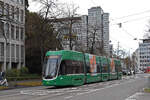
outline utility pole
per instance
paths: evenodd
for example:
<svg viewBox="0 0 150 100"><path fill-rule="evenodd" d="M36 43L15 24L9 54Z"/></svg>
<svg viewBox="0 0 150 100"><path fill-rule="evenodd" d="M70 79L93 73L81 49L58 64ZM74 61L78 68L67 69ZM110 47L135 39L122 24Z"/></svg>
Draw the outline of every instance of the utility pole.
<svg viewBox="0 0 150 100"><path fill-rule="evenodd" d="M73 49L72 46L72 26L73 22L72 24L73 19L73 15L70 19L71 20L69 24L70 24L69 27L69 49L72 50Z"/></svg>
<svg viewBox="0 0 150 100"><path fill-rule="evenodd" d="M103 27L103 13L102 16L101 26L102 38L102 43L101 46L102 44L101 49L102 57L104 54L103 55L104 51L104 40Z"/></svg>
<svg viewBox="0 0 150 100"><path fill-rule="evenodd" d="M87 16L87 21L86 26L87 24L87 31L86 29L87 33L86 39L87 43L87 52L89 52L89 42L88 38L89 40L88 34L89 36L89 29L88 22L88 18Z"/></svg>
<svg viewBox="0 0 150 100"><path fill-rule="evenodd" d="M130 48L129 51L129 68L131 74L131 61L130 52Z"/></svg>
<svg viewBox="0 0 150 100"><path fill-rule="evenodd" d="M119 59L119 43L121 42L118 42L117 51L117 56Z"/></svg>

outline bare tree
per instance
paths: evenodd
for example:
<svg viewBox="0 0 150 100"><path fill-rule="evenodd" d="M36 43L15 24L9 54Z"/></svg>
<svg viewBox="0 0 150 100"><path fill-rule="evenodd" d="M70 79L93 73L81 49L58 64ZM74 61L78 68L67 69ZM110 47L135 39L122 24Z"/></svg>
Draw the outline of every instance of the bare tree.
<svg viewBox="0 0 150 100"><path fill-rule="evenodd" d="M45 19L50 18L55 18L61 15L61 10L60 12L61 8L61 5L59 1L60 0L31 0L34 2L40 3L41 6L38 13L40 13L40 15L42 15Z"/></svg>
<svg viewBox="0 0 150 100"><path fill-rule="evenodd" d="M45 38L46 37L42 35L45 34L49 34L44 32L47 32L45 31L47 27L43 26L49 24L51 24L53 26L50 19L52 18L55 19L62 14L60 13L62 12L60 12L58 0L31 0L38 3L40 3L41 7L39 8L41 8L38 13L39 13L40 16L42 16L43 20L41 24L41 33L39 35L40 39L39 42L41 54L41 64L43 64L44 59L44 55L45 51L43 50L45 50L44 41L46 41Z"/></svg>
<svg viewBox="0 0 150 100"><path fill-rule="evenodd" d="M64 42L64 41L67 42L69 41L69 49L72 50L75 45L76 43L77 45L77 40L75 39L78 39L78 32L76 30L81 27L80 26L81 17L78 17L77 11L78 7L77 7L73 4L67 5L66 3L64 6L63 4L63 9L61 9L62 16L61 14L61 17L63 18L56 18L55 22L57 30L59 31L57 31L59 35L60 36L65 38L60 42ZM65 31L66 32L65 34L61 32ZM63 44L65 45L67 43Z"/></svg>
<svg viewBox="0 0 150 100"><path fill-rule="evenodd" d="M143 37L146 39L150 38L150 22L149 20L148 25L146 25L147 27L147 31L146 29Z"/></svg>
<svg viewBox="0 0 150 100"><path fill-rule="evenodd" d="M100 25L95 24L93 25L89 25L88 28L88 36L87 37L88 45L87 49L89 50L89 53L96 54L101 54L101 56L103 52L104 54L103 49L103 45L102 40L103 38L101 34L100 35L101 29Z"/></svg>
<svg viewBox="0 0 150 100"><path fill-rule="evenodd" d="M95 26L90 26L89 30L90 28L89 33L89 40L88 38L89 42L90 44L91 42L90 46L90 50L89 48L91 54L95 53L94 52L94 48L95 46L97 33L98 28L95 24Z"/></svg>

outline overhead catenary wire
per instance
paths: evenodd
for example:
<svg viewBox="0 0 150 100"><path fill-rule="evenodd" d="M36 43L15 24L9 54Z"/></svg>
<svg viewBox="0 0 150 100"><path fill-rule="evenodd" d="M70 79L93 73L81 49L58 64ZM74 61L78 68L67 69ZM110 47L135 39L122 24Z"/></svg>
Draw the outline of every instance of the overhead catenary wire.
<svg viewBox="0 0 150 100"><path fill-rule="evenodd" d="M111 40L113 40L117 42L117 43L120 42L120 44L121 44L128 48L132 48L130 47L118 40L111 36L110 35ZM120 45L120 47L121 47L121 46ZM123 48L123 47L122 46L122 48Z"/></svg>
<svg viewBox="0 0 150 100"><path fill-rule="evenodd" d="M141 12L128 15L121 17L119 17L111 20L115 20L122 19L134 16L140 15L146 13L150 13L150 10L146 10L146 11Z"/></svg>
<svg viewBox="0 0 150 100"><path fill-rule="evenodd" d="M136 37L131 34L125 29L121 26L123 25L121 24L126 23L133 21L142 20L140 19L144 20L142 19L146 20L144 18L148 17L146 18L150 18L150 16L147 16L145 17L134 19L122 22L113 24L111 25L118 25L119 27L120 28L127 34L135 40L138 38Z"/></svg>
<svg viewBox="0 0 150 100"><path fill-rule="evenodd" d="M117 22L110 24L110 26L117 25L120 23L122 24L125 23L130 23L131 22L143 20L147 20L149 18L150 20L150 16L144 16L146 17L142 17L134 19L124 21L120 22L122 21L118 22ZM110 22L111 22L111 21L110 20Z"/></svg>
<svg viewBox="0 0 150 100"><path fill-rule="evenodd" d="M133 38L133 39L135 38L137 37L135 37L126 30L127 29L121 28L124 32Z"/></svg>
<svg viewBox="0 0 150 100"><path fill-rule="evenodd" d="M120 30L121 29L128 35L133 39L131 40L135 40L133 41L137 40L137 37L133 36L132 34L122 27L122 25L128 23L136 21L144 20L148 20L148 17L150 20L150 16L139 17L138 15L140 15L144 14L145 16L146 13L150 13L150 10L146 10L148 11L139 12L141 13L136 13L129 15L114 19L111 18L109 22L110 23L112 24L109 26L115 25L119 26ZM126 47L131 49L133 47L129 47L129 44L128 46L119 41L117 41L115 38L115 41L120 42L120 43ZM114 40L113 38L112 40Z"/></svg>
<svg viewBox="0 0 150 100"><path fill-rule="evenodd" d="M121 23L126 23L136 21L141 20L145 20L145 18L149 18L150 20L150 16L147 16L139 18L128 20Z"/></svg>
<svg viewBox="0 0 150 100"><path fill-rule="evenodd" d="M141 12L135 13L120 17L113 19L114 18L110 18L109 24L110 23L112 24L110 26L114 25L118 25L118 27L120 23L121 25L127 23L129 23L135 21L144 20L150 17L150 16L149 16L138 18L136 17L140 17L137 15L147 14L145 13L150 13L150 10L145 10L147 11L143 11ZM137 37L134 36L129 32L125 29L121 27L120 27L124 32L125 34L129 35L132 39L133 40ZM91 0L91 4L92 2L95 6L96 5L94 1L95 0ZM132 48L130 47L126 45L125 47ZM114 40L117 41L118 43L118 40ZM121 44L125 45L122 43L121 43ZM128 19L130 20L127 20ZM116 23L113 23L114 22Z"/></svg>
<svg viewBox="0 0 150 100"><path fill-rule="evenodd" d="M121 22L119 23L129 23L135 21L143 20L147 20L149 18L150 20L150 16L144 16L146 17L142 17L134 19L128 20ZM116 22L115 24L117 24Z"/></svg>
<svg viewBox="0 0 150 100"><path fill-rule="evenodd" d="M97 4L92 0L90 1L95 5Z"/></svg>

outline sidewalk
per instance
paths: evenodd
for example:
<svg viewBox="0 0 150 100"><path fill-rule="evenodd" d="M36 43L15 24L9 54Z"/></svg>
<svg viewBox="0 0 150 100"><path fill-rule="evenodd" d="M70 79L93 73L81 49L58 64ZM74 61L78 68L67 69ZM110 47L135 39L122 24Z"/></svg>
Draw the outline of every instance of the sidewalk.
<svg viewBox="0 0 150 100"><path fill-rule="evenodd" d="M3 87L1 86L0 90L12 89L17 88L31 87L36 86L41 86L42 84L42 83L41 79L31 79L33 80L29 80L17 81L12 81L8 82L9 87L8 85L8 87Z"/></svg>
<svg viewBox="0 0 150 100"><path fill-rule="evenodd" d="M137 99L135 100L150 100L150 93L144 93L140 95L139 95Z"/></svg>
<svg viewBox="0 0 150 100"><path fill-rule="evenodd" d="M144 87L146 88L142 90L140 95L138 96L136 100L150 100L150 92L148 87L150 87L150 76L147 76L147 87ZM146 89L148 90L145 90Z"/></svg>
<svg viewBox="0 0 150 100"><path fill-rule="evenodd" d="M140 92L138 92L134 94L126 99L124 100L150 100L150 93Z"/></svg>

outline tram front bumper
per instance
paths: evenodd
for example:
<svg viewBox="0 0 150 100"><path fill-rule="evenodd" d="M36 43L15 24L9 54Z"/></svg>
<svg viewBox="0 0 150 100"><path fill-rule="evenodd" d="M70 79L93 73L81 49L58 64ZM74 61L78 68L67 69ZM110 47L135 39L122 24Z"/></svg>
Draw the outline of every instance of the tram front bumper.
<svg viewBox="0 0 150 100"><path fill-rule="evenodd" d="M56 81L54 80L49 80L45 79L43 80L42 81L42 85L45 86L55 86L56 85Z"/></svg>

